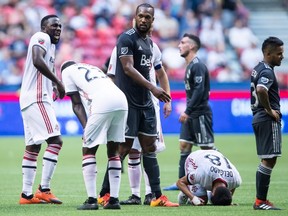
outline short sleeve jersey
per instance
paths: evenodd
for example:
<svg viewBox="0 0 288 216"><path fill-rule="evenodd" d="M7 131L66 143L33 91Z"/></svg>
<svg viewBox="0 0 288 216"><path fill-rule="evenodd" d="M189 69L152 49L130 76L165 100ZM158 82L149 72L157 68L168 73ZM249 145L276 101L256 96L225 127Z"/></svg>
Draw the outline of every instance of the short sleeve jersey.
<svg viewBox="0 0 288 216"><path fill-rule="evenodd" d="M140 109L145 109L153 107L150 91L137 83L124 72L120 59L124 56L133 56L134 64L134 68L146 79L150 81L150 73L153 48L151 39L147 36L146 38L141 37L134 28L122 33L118 39L117 46L117 57L115 82L118 87L124 92L127 98L129 106Z"/></svg>
<svg viewBox="0 0 288 216"><path fill-rule="evenodd" d="M213 150L198 150L191 153L187 158L185 164L185 170L188 182L192 185L199 184L207 190L212 190L212 186L213 182L217 179L226 183L229 190L239 187L242 182L241 176L238 171L232 163L223 155L219 151Z"/></svg>
<svg viewBox="0 0 288 216"><path fill-rule="evenodd" d="M253 70L251 74L251 80L250 95L251 107L253 114L253 123L271 120L272 117L269 116L260 102L257 95L257 91L256 90L257 86L261 86L265 88L268 92L269 101L272 109L277 110L280 112L280 101L279 88L277 80L275 74L273 70L270 66L263 62L259 62L259 63Z"/></svg>
<svg viewBox="0 0 288 216"><path fill-rule="evenodd" d="M39 46L44 49L46 53L44 57L45 62L50 70L54 72L55 52L56 49L54 44L52 44L49 35L43 32L36 32L31 38L29 43L24 72L22 82L20 97L20 106L21 110L36 102L42 102L44 101L49 103L53 103L52 96L53 92L52 81L45 76L34 66L32 58L32 50L33 46Z"/></svg>
<svg viewBox="0 0 288 216"><path fill-rule="evenodd" d="M152 84L156 86L157 85L156 78L156 74L155 72L156 70L161 68L162 66L162 55L160 50L157 44L153 42L153 54L151 62L153 66L150 70L150 80ZM115 76L116 74L116 67L117 51L116 47L114 47L110 58L107 74ZM159 101L151 92L151 95L155 108L159 106Z"/></svg>
<svg viewBox="0 0 288 216"><path fill-rule="evenodd" d="M209 103L208 103L210 91L210 82L209 73L207 68L205 64L200 61L199 58L195 57L189 64L186 69L185 73L184 84L185 84L186 98L187 106L185 112L187 115L196 116L196 117L203 114L212 112Z"/></svg>
<svg viewBox="0 0 288 216"><path fill-rule="evenodd" d="M85 99L91 102L89 107L90 113L105 113L117 110L128 110L127 102L126 98L124 94L113 82L106 74L97 67L87 64L82 63L78 63L70 66L66 68L62 71L62 79L65 86L67 96L68 95L78 91L81 97L87 98ZM84 104L89 104L88 102Z"/></svg>

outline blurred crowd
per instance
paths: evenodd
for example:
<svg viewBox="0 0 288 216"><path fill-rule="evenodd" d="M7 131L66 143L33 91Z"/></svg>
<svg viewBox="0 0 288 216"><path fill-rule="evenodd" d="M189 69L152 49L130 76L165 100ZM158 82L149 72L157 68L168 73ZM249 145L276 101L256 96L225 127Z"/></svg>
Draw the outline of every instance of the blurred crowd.
<svg viewBox="0 0 288 216"><path fill-rule="evenodd" d="M118 35L126 29L131 27L136 6L144 1L139 0L17 0L0 0L0 86L20 86L25 62L28 41L33 33L40 30L40 19L47 14L57 14L63 24L61 40L57 46L56 63L57 73L62 62L69 59L77 61L90 63L102 68L116 43ZM180 57L178 48L179 40L185 32L198 35L203 43L198 56L206 63L211 75L211 79L220 82L237 82L249 79L249 71L262 57L257 38L248 26L249 12L240 0L148 0L144 2L152 4L155 8L155 17L153 35L153 39L159 46L163 54L163 63L167 71L170 80L182 80L185 68L184 59Z"/></svg>

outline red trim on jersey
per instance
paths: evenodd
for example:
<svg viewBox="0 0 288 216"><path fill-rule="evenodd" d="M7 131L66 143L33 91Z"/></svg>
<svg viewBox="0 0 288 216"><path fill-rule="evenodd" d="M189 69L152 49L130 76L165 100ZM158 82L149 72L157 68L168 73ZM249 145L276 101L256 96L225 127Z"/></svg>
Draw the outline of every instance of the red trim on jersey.
<svg viewBox="0 0 288 216"><path fill-rule="evenodd" d="M222 178L218 178L216 179L212 182L212 186L213 186L215 182L221 182L225 184L227 188L228 186L227 182L223 179Z"/></svg>

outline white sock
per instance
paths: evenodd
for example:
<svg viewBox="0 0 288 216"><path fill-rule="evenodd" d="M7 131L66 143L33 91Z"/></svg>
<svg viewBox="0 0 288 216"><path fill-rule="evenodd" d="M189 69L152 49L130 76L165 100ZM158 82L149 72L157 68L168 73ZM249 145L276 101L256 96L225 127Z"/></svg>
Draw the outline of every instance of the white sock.
<svg viewBox="0 0 288 216"><path fill-rule="evenodd" d="M118 198L119 197L119 193L121 180L121 163L119 155L114 157L110 157L108 160L108 169L110 188L110 197Z"/></svg>
<svg viewBox="0 0 288 216"><path fill-rule="evenodd" d="M34 192L32 192L36 174L37 166L37 161L38 153L32 152L30 152L26 150L23 157L22 164L23 186L22 184L22 193L28 196L32 194Z"/></svg>
<svg viewBox="0 0 288 216"><path fill-rule="evenodd" d="M50 189L50 182L53 176L58 161L58 157L59 151L60 151L62 146L57 144L49 144L47 147L43 156L42 179L41 177L41 188L44 189Z"/></svg>
<svg viewBox="0 0 288 216"><path fill-rule="evenodd" d="M142 173L141 166L140 153L131 153L133 154L129 154L128 163L128 174L130 186L132 194L136 195L136 196L140 197L140 190Z"/></svg>
<svg viewBox="0 0 288 216"><path fill-rule="evenodd" d="M96 187L97 173L97 167L95 155L84 155L82 161L82 170L85 186L88 197L98 198L97 197Z"/></svg>

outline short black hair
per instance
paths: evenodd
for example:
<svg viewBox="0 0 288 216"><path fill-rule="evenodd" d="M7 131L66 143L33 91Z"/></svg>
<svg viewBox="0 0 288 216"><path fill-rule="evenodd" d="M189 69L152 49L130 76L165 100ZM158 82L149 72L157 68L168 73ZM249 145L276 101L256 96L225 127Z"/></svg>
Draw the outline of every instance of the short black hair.
<svg viewBox="0 0 288 216"><path fill-rule="evenodd" d="M154 14L154 8L151 4L147 3L143 3L139 5L138 5L136 9L136 13L137 15L140 7L151 8L153 9L153 16Z"/></svg>
<svg viewBox="0 0 288 216"><path fill-rule="evenodd" d="M61 72L61 74L63 70L68 67L72 65L76 64L76 62L71 60L67 60L69 61L66 61L62 64L60 68Z"/></svg>
<svg viewBox="0 0 288 216"><path fill-rule="evenodd" d="M197 49L198 51L201 47L201 43L199 37L195 35L187 33L186 32L183 36L183 37L187 37L194 41L196 43Z"/></svg>
<svg viewBox="0 0 288 216"><path fill-rule="evenodd" d="M274 49L276 48L284 45L284 42L280 39L276 37L271 36L267 38L267 40L266 38L262 44L262 50L263 54L266 50L270 49L268 50Z"/></svg>
<svg viewBox="0 0 288 216"><path fill-rule="evenodd" d="M223 205L221 206L231 205L232 201L232 195L230 191L227 187L217 187L215 190L214 194L211 197L211 201L213 205Z"/></svg>
<svg viewBox="0 0 288 216"><path fill-rule="evenodd" d="M49 14L51 15L48 15L42 18L41 21L41 29L42 29L46 26L47 22L49 19L54 17L59 18L58 16L54 14Z"/></svg>

